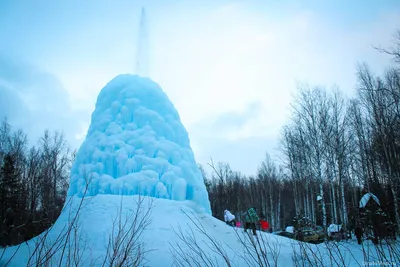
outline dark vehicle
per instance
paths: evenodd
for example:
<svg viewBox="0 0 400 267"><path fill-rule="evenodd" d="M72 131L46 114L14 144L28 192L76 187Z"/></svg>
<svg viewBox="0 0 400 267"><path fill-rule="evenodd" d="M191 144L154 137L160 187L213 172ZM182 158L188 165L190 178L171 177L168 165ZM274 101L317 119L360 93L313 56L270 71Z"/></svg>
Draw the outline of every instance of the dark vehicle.
<svg viewBox="0 0 400 267"><path fill-rule="evenodd" d="M297 240L310 243L317 244L324 242L324 235L319 231L310 227L306 227L308 228L303 228L297 231L295 237Z"/></svg>
<svg viewBox="0 0 400 267"><path fill-rule="evenodd" d="M318 244L324 242L325 238L325 234L323 231L322 227L318 226L315 229L311 227L305 227L298 230L294 233L283 231L275 232L274 234L285 237L298 240L299 241L307 242L309 243Z"/></svg>
<svg viewBox="0 0 400 267"><path fill-rule="evenodd" d="M292 239L296 236L292 233L284 231L279 231L281 232L275 232L275 234L281 236L289 238L291 238L292 238Z"/></svg>

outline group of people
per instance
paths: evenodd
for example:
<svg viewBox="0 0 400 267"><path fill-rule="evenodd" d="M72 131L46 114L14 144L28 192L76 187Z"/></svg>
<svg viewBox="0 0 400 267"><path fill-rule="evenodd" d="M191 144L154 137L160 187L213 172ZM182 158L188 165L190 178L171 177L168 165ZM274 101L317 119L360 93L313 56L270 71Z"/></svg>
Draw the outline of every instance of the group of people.
<svg viewBox="0 0 400 267"><path fill-rule="evenodd" d="M257 235L256 230L256 223L260 223L260 226L261 230L265 231L269 229L269 225L267 221L263 219L260 220L260 218L257 214L256 209L255 207L250 207L245 213L241 214L241 216L244 222L244 230L247 231L248 229L252 229L253 235ZM236 217L229 210L225 210L224 213L224 219L227 224L236 227L234 226L239 227L241 226L239 221L236 221Z"/></svg>
<svg viewBox="0 0 400 267"><path fill-rule="evenodd" d="M260 230L265 231L269 230L270 234L272 232L272 228L269 227L269 223L264 219L260 219L258 215L255 207L251 207L245 212L239 215L241 217L241 221L236 220L235 215L228 210L224 210L224 221L229 225L233 227L241 227L241 223L240 221L244 222L243 228L247 232L248 228L252 230L253 235L257 235L256 230L256 224L259 223L260 225ZM354 233L357 239L358 244L362 244L363 236L364 234L363 229L360 223L357 224L354 230ZM348 239L342 227L339 232L341 239ZM298 239L303 241L303 234L301 230L298 233ZM374 228L374 234L376 240L378 235L377 232ZM395 235L394 236L395 239Z"/></svg>

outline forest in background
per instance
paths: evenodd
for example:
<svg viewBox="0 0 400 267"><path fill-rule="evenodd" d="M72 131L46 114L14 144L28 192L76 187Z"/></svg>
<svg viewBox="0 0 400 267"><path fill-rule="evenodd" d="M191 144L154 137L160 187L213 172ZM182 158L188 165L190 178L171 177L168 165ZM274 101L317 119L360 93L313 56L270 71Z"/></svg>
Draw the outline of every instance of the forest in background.
<svg viewBox="0 0 400 267"><path fill-rule="evenodd" d="M52 133L46 130L36 145L29 147L27 135L21 130L14 130L5 118L1 123L0 129L0 245L17 244L30 239L47 229L56 221L63 207L68 189L69 173L75 154L69 148L63 135L57 132ZM10 228L10 224L15 225Z"/></svg>
<svg viewBox="0 0 400 267"><path fill-rule="evenodd" d="M377 196L381 204L379 212L384 214L385 222L393 225L400 234L400 217L399 213L400 187L400 30L396 36L395 46L390 49L376 48L377 52L388 54L391 60L382 75L373 74L366 63L359 64L357 71L357 97L347 100L338 88L328 89L303 85L298 88L298 94L292 103L291 119L282 129L280 144L283 160L276 162L267 154L265 160L261 163L256 175L248 177L231 169L228 163L220 162L216 165L209 163L213 170L211 177L207 177L202 166L203 174L209 195L214 216L222 220L225 208L239 215L250 207L256 207L260 215L266 217L273 230L284 229L285 226L292 225L303 219L315 225L321 225L325 229L331 224L341 224L348 230L354 229L356 221L360 219L359 201L367 191Z"/></svg>

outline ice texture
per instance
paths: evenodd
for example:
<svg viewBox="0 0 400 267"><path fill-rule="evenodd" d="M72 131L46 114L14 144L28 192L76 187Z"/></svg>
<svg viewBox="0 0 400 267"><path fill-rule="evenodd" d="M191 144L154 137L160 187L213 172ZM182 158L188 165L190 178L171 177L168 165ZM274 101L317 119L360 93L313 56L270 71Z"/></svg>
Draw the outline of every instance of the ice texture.
<svg viewBox="0 0 400 267"><path fill-rule="evenodd" d="M71 172L70 186L68 192L68 196L92 196L100 194L133 195L137 194L180 201L191 200L203 207L206 213L211 213L210 204L202 175L196 163L187 132L180 120L179 114L167 96L160 87L150 79L128 74L116 76L101 91L98 97L86 137L76 156Z"/></svg>

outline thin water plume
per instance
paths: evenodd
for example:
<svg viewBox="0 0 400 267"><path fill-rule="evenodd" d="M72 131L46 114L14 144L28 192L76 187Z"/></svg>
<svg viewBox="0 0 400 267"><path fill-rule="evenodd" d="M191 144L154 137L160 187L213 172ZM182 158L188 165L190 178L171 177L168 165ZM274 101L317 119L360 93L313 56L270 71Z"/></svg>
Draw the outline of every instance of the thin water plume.
<svg viewBox="0 0 400 267"><path fill-rule="evenodd" d="M139 33L137 41L136 67L135 73L138 75L145 77L149 77L149 40L148 35L147 22L146 11L144 7L142 7L141 14L140 18Z"/></svg>

